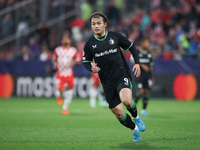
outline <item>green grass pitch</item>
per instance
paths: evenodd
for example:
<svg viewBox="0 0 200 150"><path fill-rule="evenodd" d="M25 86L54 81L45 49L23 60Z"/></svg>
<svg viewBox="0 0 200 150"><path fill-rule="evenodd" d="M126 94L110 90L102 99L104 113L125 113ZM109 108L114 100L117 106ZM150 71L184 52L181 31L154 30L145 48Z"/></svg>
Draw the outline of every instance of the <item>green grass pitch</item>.
<svg viewBox="0 0 200 150"><path fill-rule="evenodd" d="M200 149L200 100L196 100L191 102L179 102L173 99L151 99L148 109L150 116L142 118L146 125L146 131L141 133L142 142L137 143L133 142L133 134L131 130L126 128L121 125L108 108L98 107L94 109L90 108L88 99L82 99L74 98L69 110L70 114L68 117L61 114L61 106L58 106L55 99L51 98L11 98L9 99L0 99L0 150L125 150L136 149L147 150L166 149L175 150L173 149L187 150ZM141 100L138 104L138 111L141 110L142 103Z"/></svg>

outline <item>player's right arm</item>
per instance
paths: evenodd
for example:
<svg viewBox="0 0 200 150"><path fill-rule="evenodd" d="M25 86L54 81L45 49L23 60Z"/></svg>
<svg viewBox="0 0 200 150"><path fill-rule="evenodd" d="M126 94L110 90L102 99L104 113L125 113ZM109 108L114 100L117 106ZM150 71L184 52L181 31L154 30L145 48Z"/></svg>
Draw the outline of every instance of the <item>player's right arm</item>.
<svg viewBox="0 0 200 150"><path fill-rule="evenodd" d="M83 54L83 63L86 69L91 72L96 73L97 73L101 70L100 69L97 65L93 60L93 57L88 45L88 43L86 43L84 47Z"/></svg>

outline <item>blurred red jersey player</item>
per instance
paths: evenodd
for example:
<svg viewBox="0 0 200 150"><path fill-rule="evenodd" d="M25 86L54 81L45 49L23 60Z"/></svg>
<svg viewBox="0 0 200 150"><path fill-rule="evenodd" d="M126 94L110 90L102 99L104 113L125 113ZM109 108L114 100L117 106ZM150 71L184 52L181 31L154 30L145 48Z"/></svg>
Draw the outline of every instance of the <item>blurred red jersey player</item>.
<svg viewBox="0 0 200 150"><path fill-rule="evenodd" d="M81 63L81 57L78 51L75 47L71 46L71 40L69 36L63 36L61 44L63 45L57 47L54 52L53 59L53 67L57 69L56 76L56 86L58 90L56 95L57 99L57 103L60 105L62 105L62 97L64 97L64 101L63 105L62 114L66 115L70 114L68 112L68 108L71 102L73 96L74 78L73 68L71 68L75 65L80 65Z"/></svg>
<svg viewBox="0 0 200 150"><path fill-rule="evenodd" d="M96 100L98 93L98 88L100 83L99 82L99 78L97 73L91 73L92 87L91 85L90 93L89 97L90 95L90 107L95 108L96 106Z"/></svg>
<svg viewBox="0 0 200 150"><path fill-rule="evenodd" d="M98 97L99 102L99 106L106 107L108 106L107 102L106 102L104 93L103 88L98 75L97 73L91 73L91 77L92 83L90 90L90 95L89 93L90 99L90 106L91 108L95 108L96 106L96 102ZM100 88L100 93L98 96L99 86Z"/></svg>

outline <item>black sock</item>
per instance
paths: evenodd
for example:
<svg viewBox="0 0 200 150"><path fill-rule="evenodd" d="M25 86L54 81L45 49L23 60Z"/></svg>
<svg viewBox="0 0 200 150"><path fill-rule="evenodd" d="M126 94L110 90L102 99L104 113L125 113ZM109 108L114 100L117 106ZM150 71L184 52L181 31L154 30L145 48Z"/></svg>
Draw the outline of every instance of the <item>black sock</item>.
<svg viewBox="0 0 200 150"><path fill-rule="evenodd" d="M149 95L144 95L143 98L143 109L146 109L148 103L149 97Z"/></svg>
<svg viewBox="0 0 200 150"><path fill-rule="evenodd" d="M127 109L135 119L137 116L137 110L135 102L133 100L133 105L129 108L130 107L126 107Z"/></svg>
<svg viewBox="0 0 200 150"><path fill-rule="evenodd" d="M139 100L141 96L137 93L135 95L135 101L136 105Z"/></svg>
<svg viewBox="0 0 200 150"><path fill-rule="evenodd" d="M123 119L121 120L122 119L118 119L122 125L127 126L125 127L132 129L133 131L135 127L135 123L134 123L129 115L125 113L125 115Z"/></svg>

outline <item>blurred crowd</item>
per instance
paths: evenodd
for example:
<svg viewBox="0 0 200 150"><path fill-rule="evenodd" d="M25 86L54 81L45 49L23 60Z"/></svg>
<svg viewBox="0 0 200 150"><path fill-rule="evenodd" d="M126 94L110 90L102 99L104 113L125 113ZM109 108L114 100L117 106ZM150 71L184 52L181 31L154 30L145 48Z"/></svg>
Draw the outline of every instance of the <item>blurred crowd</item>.
<svg viewBox="0 0 200 150"><path fill-rule="evenodd" d="M149 50L152 52L155 59L162 59L166 60L173 59L177 60L184 59L200 59L200 0L108 0L78 0L78 7L76 2L72 0L47 0L48 8L46 20L42 20L41 13L47 13L41 11L40 7L41 1L37 0L20 8L19 19L21 20L16 23L16 13L15 11L7 13L4 15L0 16L0 41L14 34L19 38L13 42L0 46L0 60L11 60L15 59L27 61L30 60L42 60L40 61L50 60L53 52L56 46L60 45L60 40L63 34L68 34L72 36L73 44L81 53L85 42L92 34L88 20L92 12L96 11L100 11L106 14L109 20L107 29L120 32L136 45L138 48L142 38L149 38L151 44L150 45ZM60 34L59 29L59 23L56 23L50 26L45 21L58 17L64 13L75 9L79 10L74 16L64 20L64 29ZM0 0L0 12L9 7L12 7L23 0ZM38 26L37 30L28 34L30 28L37 25ZM130 53L126 52L125 53L126 58L129 59ZM15 50L18 43L19 49Z"/></svg>

